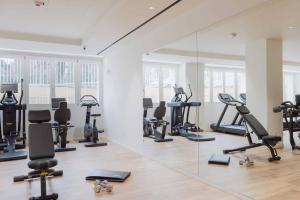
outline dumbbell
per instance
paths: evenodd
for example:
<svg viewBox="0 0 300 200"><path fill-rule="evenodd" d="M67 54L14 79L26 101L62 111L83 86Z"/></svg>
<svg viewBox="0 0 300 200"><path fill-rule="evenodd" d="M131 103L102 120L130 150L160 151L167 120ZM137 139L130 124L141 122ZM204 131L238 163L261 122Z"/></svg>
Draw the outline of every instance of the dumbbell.
<svg viewBox="0 0 300 200"><path fill-rule="evenodd" d="M110 192L112 192L113 188L113 185L111 184L106 180L100 181L102 180L96 180L94 184L94 189L95 193L99 193L103 191Z"/></svg>

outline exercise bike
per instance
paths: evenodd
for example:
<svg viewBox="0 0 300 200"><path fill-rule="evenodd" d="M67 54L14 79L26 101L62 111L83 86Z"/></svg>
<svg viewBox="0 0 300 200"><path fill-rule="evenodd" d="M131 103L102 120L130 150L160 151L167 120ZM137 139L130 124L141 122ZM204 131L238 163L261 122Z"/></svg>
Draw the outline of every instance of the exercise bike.
<svg viewBox="0 0 300 200"><path fill-rule="evenodd" d="M105 142L100 142L99 139L98 135L99 133L103 133L104 131L103 129L99 130L96 126L96 118L101 116L101 114L91 114L92 107L96 107L95 106L99 107L99 104L97 100L94 96L90 95L84 95L80 100L80 106L82 107L86 107L86 115L84 129L84 135L85 139L81 140L79 140L79 143L83 143L87 142L89 143L84 145L87 147L92 147L105 146L108 144ZM93 124L91 124L90 119L92 116L93 118Z"/></svg>
<svg viewBox="0 0 300 200"><path fill-rule="evenodd" d="M54 123L52 123L52 127L55 131L55 139L54 144L56 145L55 152L75 151L76 147L67 146L68 141L67 140L68 129L73 127L75 126L68 122L71 120L71 112L67 105L65 98L53 98L51 99L52 105L52 109L55 110L54 115Z"/></svg>
<svg viewBox="0 0 300 200"><path fill-rule="evenodd" d="M144 132L143 137L148 137L154 139L155 142L169 142L174 140L171 138L165 138L167 126L169 125L169 122L168 122L163 119L165 116L166 110L165 101L161 101L158 107L155 109L154 114L152 118L147 118L147 112L149 108L153 108L152 98L144 98L143 101L144 114L143 115L143 128ZM161 132L157 129L162 126L162 130Z"/></svg>

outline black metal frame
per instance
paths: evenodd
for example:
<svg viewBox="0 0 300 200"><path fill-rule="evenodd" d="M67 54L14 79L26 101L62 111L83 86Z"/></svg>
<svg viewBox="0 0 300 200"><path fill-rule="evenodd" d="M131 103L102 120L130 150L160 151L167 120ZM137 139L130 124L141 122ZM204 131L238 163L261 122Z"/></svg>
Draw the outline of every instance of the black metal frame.
<svg viewBox="0 0 300 200"><path fill-rule="evenodd" d="M21 182L26 180L30 180L38 178L40 178L41 197L31 197L30 200L54 200L58 199L58 194L56 193L51 194L47 195L46 179L49 178L62 176L63 175L63 171L61 170L56 171L52 169L46 169L42 170L35 170L28 173L28 175L15 176L13 181L16 182Z"/></svg>
<svg viewBox="0 0 300 200"><path fill-rule="evenodd" d="M271 162L274 161L282 159L279 157L276 149L272 147L272 145L264 141L263 141L260 143L254 143L251 137L251 134L253 134L253 131L250 132L248 126L246 122L244 122L245 127L246 131L246 135L245 136L247 137L249 145L232 149L229 149L223 150L224 155L225 154L229 154L229 153L245 151L248 149L257 148L255 147L265 146L270 150L271 156L268 160Z"/></svg>
<svg viewBox="0 0 300 200"><path fill-rule="evenodd" d="M227 110L229 106L236 106L237 104L241 105L245 105L245 103L237 100L232 97L228 94L231 98L230 101L226 102L221 98L221 94L225 94L224 93L220 93L218 96L220 102L224 103L225 105L219 118L217 122L218 123L214 123L210 126L212 130L218 132L231 134L239 136L244 136L246 133L247 132L234 127L239 127L243 126L243 118L240 114L238 111L230 124L222 124L223 119ZM240 116L240 120L239 118Z"/></svg>
<svg viewBox="0 0 300 200"><path fill-rule="evenodd" d="M0 146L0 150L3 150L4 152L0 154L0 162L5 161L17 160L22 159L27 159L27 151L14 151L17 149L24 149L26 146L26 134L25 129L26 129L25 125L26 117L26 108L27 108L26 104L22 104L23 96L23 79L21 79L21 95L19 101L16 98L14 94L15 91L5 91L5 92L1 100L0 109L3 113L2 119L0 119L0 141L1 145ZM4 125L2 127L2 121L4 124L5 115L6 111L10 112L14 112L14 118L15 120L10 123L14 123L14 131L10 131L7 135L6 130ZM13 103L9 103L5 102L5 98L13 98ZM22 126L22 131L21 129ZM3 132L2 130L3 127Z"/></svg>
<svg viewBox="0 0 300 200"><path fill-rule="evenodd" d="M171 138L165 138L167 126L168 126L169 122L165 121L166 120L148 119L143 119L145 120L144 123L144 137L148 137L154 139L155 142L170 142L174 140ZM162 127L162 131L161 132L157 130L158 127Z"/></svg>
<svg viewBox="0 0 300 200"><path fill-rule="evenodd" d="M299 106L299 95L296 95L296 105L292 104L294 103L290 101L286 101L282 102L280 106L277 106L273 108L273 112L277 113L282 112L283 112L283 120L284 118L283 129L284 131L287 130L289 131L289 135L290 143L292 147L292 150L299 149L300 149L300 146L297 146L295 142L294 135L294 133L298 132L299 133L300 132L300 128L297 125L297 119L299 116L300 111ZM300 138L300 135L297 136ZM295 119L296 121L293 120Z"/></svg>
<svg viewBox="0 0 300 200"><path fill-rule="evenodd" d="M93 106L99 106L99 104L97 100L94 96L90 95L84 95L80 100L80 106L83 107L87 107L86 109L86 113L84 131L84 136L85 138L81 140L79 140L79 143L89 143L84 145L86 146L84 147L94 147L105 146L108 144L105 142L100 142L99 139L98 135L99 133L103 133L105 131L102 129L97 129L96 124L96 117L100 117L102 115L100 114L91 114L91 110ZM94 118L93 123L91 126L90 120L92 116ZM92 134L88 136L86 134L87 131L92 131ZM86 100L85 98L90 98L90 100Z"/></svg>
<svg viewBox="0 0 300 200"><path fill-rule="evenodd" d="M292 147L292 150L299 149L300 149L300 146L297 146L295 142L294 135L295 132L299 132L300 130L299 128L294 128L294 116L299 116L298 111L296 111L293 109L292 109L289 114L288 130L289 132L290 143Z"/></svg>

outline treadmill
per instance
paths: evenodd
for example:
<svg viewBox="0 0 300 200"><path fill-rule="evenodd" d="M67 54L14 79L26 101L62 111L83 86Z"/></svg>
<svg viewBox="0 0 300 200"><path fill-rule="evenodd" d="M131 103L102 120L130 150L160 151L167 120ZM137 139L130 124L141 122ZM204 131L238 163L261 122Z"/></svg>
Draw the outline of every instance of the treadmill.
<svg viewBox="0 0 300 200"><path fill-rule="evenodd" d="M225 106L217 123L214 123L210 126L213 131L223 133L231 134L240 136L244 136L246 133L246 131L245 126L244 126L242 117L240 116L238 112L236 114L232 122L229 124L222 123L222 121L227 110L229 106L235 106L233 107L240 105L245 105L246 103L242 101L240 101L232 97L230 94L226 93L220 93L218 96L219 100L223 103L225 104Z"/></svg>

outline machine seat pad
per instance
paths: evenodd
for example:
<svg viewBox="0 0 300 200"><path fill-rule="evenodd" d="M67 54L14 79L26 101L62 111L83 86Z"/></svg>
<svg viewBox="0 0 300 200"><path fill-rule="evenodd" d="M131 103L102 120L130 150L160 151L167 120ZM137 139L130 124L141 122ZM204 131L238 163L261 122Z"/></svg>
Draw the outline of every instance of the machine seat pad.
<svg viewBox="0 0 300 200"><path fill-rule="evenodd" d="M279 136L269 136L271 135L262 137L262 140L265 142L272 141L273 142L277 142L281 141L281 137Z"/></svg>
<svg viewBox="0 0 300 200"><path fill-rule="evenodd" d="M28 161L28 166L30 169L39 170L44 169L46 170L53 167L57 165L57 161L56 159L52 159L46 158L48 159L41 159L33 160L29 162Z"/></svg>

